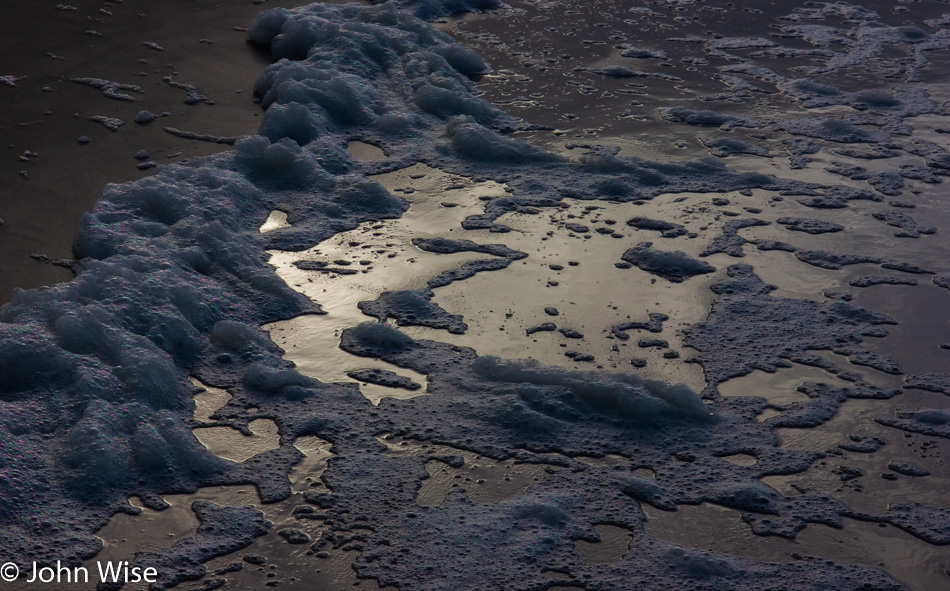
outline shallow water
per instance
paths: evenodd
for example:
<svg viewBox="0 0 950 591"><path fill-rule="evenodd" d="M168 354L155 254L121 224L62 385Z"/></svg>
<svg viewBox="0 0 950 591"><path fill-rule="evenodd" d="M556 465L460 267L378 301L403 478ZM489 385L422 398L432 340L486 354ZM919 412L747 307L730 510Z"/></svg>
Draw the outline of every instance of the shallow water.
<svg viewBox="0 0 950 591"><path fill-rule="evenodd" d="M483 257L470 253L439 255L426 252L413 245L411 239L457 232L462 220L478 210L482 198L506 194L503 186L493 182L473 182L465 178L445 174L424 165L417 166L377 176L377 180L393 191L401 191L410 203L409 209L399 220L363 223L358 229L340 234L304 252L270 252L269 262L292 287L323 306L326 315L307 315L265 326L275 342L286 350L285 358L292 360L301 372L326 382L356 381L345 374L359 369L379 367L409 378L423 387L419 390L409 391L372 384L362 383L360 391L377 405L382 397L408 398L425 393L426 376L410 370L353 356L339 348L340 333L368 319L357 307L358 302L374 299L385 291L424 288L426 281L444 271ZM292 263L301 260L318 260L331 262L347 274L301 270Z"/></svg>
<svg viewBox="0 0 950 591"><path fill-rule="evenodd" d="M304 531L314 538L319 536L321 522L298 519L292 513L295 507L303 505L302 492L321 488L320 477L332 455L329 451L330 444L315 437L298 439L295 446L306 455L290 476L295 495L283 502L269 505L262 504L253 486L206 487L194 494L165 495L164 500L170 507L161 511L141 507L133 497L129 504L142 510L140 515L118 515L95 534L105 542L102 552L86 564L91 573L95 573L95 561L131 560L134 552L156 550L194 533L199 524L190 506L194 501L205 500L222 505L252 505L260 508L274 525L272 533L259 539L236 555L222 557L207 564L210 573L225 568L230 582L236 588L252 588L277 579L282 587L298 588L337 589L356 583L351 567L353 552L332 552L317 559L307 545L296 546L300 551L289 551L287 542L276 533L280 528L290 527ZM247 449L231 439L231 449ZM368 589L376 588L371 581L363 583ZM243 566L234 571L235 563Z"/></svg>
<svg viewBox="0 0 950 591"><path fill-rule="evenodd" d="M910 538L904 533L892 527L847 520L841 530L819 525L810 527L798 534L795 540L772 537L751 536L737 511L719 506L704 504L693 507L683 507L672 513L658 511L649 507L644 508L648 518L645 525L647 532L677 544L717 551L727 548L739 555L783 563L791 563L804 557L817 556L849 562L860 562L885 568L908 587L922 589L938 589L943 585L947 560L946 551Z"/></svg>

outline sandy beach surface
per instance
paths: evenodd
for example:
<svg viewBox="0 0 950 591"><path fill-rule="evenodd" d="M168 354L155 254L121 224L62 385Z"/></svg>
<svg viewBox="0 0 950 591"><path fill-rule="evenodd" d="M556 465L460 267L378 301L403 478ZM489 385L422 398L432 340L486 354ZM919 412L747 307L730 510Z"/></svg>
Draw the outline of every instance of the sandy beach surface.
<svg viewBox="0 0 950 591"><path fill-rule="evenodd" d="M245 29L260 10L301 3L275 0L260 4L242 0L193 0L108 2L79 0L70 3L24 2L4 6L0 27L4 47L0 55L0 75L15 77L14 86L0 85L4 107L0 116L0 136L4 157L0 166L0 292L0 302L8 302L14 288L30 289L70 279L69 269L31 258L35 253L54 261L73 259L72 242L80 216L92 207L105 183L121 183L155 173L155 169L138 170L141 163L169 164L231 148L226 144L184 139L165 132L166 126L205 135L229 137L256 133L262 108L254 103L253 84L271 58L267 51L247 43ZM124 91L133 101L109 99L98 89L72 81L76 78L95 78L139 87L141 91ZM170 75L174 81L193 85L214 104L186 104L187 92L164 81ZM88 118L98 115L123 120L117 133ZM167 115L144 125L135 123L135 115L144 110ZM135 159L141 149L149 157Z"/></svg>
<svg viewBox="0 0 950 591"><path fill-rule="evenodd" d="M885 3L566 0L392 2L274 11L247 30L262 10L299 7L298 1L200 0L76 1L69 4L23 3L4 8L0 28L0 306L0 364L0 493L11 500L3 543L17 564L63 556L93 572L103 560L157 566L161 588L505 590L576 589L862 589L932 591L950 586L950 473L944 460L950 451L950 214L944 188L950 172L950 15L941 1ZM72 283L76 252L89 262Z"/></svg>

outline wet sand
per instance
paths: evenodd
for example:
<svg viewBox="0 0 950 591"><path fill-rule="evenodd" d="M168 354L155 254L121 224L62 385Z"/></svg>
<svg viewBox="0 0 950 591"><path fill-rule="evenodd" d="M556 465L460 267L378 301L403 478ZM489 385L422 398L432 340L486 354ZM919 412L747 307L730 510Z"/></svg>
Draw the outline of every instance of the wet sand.
<svg viewBox="0 0 950 591"><path fill-rule="evenodd" d="M150 161L163 165L228 149L229 145L179 138L162 130L167 127L217 136L238 136L256 133L262 109L254 102L253 84L271 59L268 51L245 42L245 29L260 10L303 5L301 0L273 0L259 5L247 0L141 0L118 3L78 0L61 5L75 6L75 10L60 10L51 2L17 2L4 7L0 27L3 49L0 53L0 76L16 76L15 87L0 85L0 155L0 287L0 305L10 300L14 288L30 289L71 279L70 270L30 258L34 253L54 260L71 259L73 238L81 215L92 207L106 183L121 183L152 174L158 169L138 170L139 163ZM103 79L142 87L140 92L129 92L136 102L109 99L99 90L70 80L77 77ZM166 75L183 84L192 84L215 104L185 104L186 92L163 81ZM124 123L116 133L87 118L99 115L121 119ZM141 110L171 114L141 126L133 121ZM19 159L27 150L38 155L25 162ZM134 158L141 149L149 154L144 160ZM83 135L91 140L85 145L78 141ZM156 43L162 51L143 44Z"/></svg>

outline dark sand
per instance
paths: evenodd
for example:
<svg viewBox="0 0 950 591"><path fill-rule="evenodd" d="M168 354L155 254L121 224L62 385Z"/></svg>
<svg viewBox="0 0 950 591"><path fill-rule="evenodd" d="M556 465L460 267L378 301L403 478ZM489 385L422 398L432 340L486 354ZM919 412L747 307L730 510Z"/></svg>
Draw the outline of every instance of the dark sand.
<svg viewBox="0 0 950 591"><path fill-rule="evenodd" d="M0 278L0 305L11 300L13 288L34 288L71 279L71 272L66 268L34 260L32 253L55 260L72 258L72 240L81 215L92 208L106 182L121 183L151 174L157 169L139 171L134 155L143 148L159 166L231 148L227 145L175 137L162 129L169 127L218 136L235 136L256 133L261 108L253 102L253 84L271 58L266 50L246 43L243 30L260 10L303 4L294 0L272 0L259 5L247 0L131 0L121 3L73 0L76 10L58 10L53 2L7 3L0 19L0 76L17 76L16 87L0 85L0 154ZM131 92L136 102L109 99L97 89L71 81L75 77L99 78L142 87L142 93ZM174 80L193 85L216 104L185 104L186 92L162 81L175 73ZM126 123L116 133L86 118L96 115L119 118ZM142 110L173 113L144 125L135 124L133 117ZM26 149L39 155L25 162L18 159ZM158 43L163 52L146 46L145 42ZM86 146L78 142L80 135L92 139Z"/></svg>

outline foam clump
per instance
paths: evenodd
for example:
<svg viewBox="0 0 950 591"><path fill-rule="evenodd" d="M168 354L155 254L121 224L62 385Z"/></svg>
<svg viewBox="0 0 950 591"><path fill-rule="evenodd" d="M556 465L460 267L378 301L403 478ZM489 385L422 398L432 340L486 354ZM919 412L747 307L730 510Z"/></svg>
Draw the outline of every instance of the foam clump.
<svg viewBox="0 0 950 591"><path fill-rule="evenodd" d="M3 399L13 398L17 393L24 392L37 387L52 388L65 385L75 379L77 371L69 354L58 346L56 340L36 326L20 326L0 324L0 356L5 362L5 369L0 376L0 390L3 394ZM27 292L19 292L21 301L27 299Z"/></svg>
<svg viewBox="0 0 950 591"><path fill-rule="evenodd" d="M930 475L930 472L908 462L892 461L888 464L888 469L905 476L916 477L924 477Z"/></svg>
<svg viewBox="0 0 950 591"><path fill-rule="evenodd" d="M435 78L430 81L423 83L416 88L414 95L414 104L427 113L434 115L442 119L447 120L454 116L468 116L482 124L491 123L502 118L499 110L485 102L476 100L463 91L462 85L457 81L450 78Z"/></svg>
<svg viewBox="0 0 950 591"><path fill-rule="evenodd" d="M863 288L878 285L907 285L914 286L918 283L916 279L897 276L873 275L863 275L849 281L849 285Z"/></svg>
<svg viewBox="0 0 950 591"><path fill-rule="evenodd" d="M391 0L392 4L406 10L412 11L415 16L424 19L431 19L442 16L463 12L476 12L494 9L504 6L501 0Z"/></svg>
<svg viewBox="0 0 950 591"><path fill-rule="evenodd" d="M211 343L222 350L237 354L241 354L272 346L265 334L261 331L243 323L226 320L222 320L214 324L209 334L209 339Z"/></svg>
<svg viewBox="0 0 950 591"><path fill-rule="evenodd" d="M407 209L407 204L389 193L383 186L374 181L362 181L341 190L337 198L337 202L346 206L350 209L378 214L387 214L386 217L395 217Z"/></svg>
<svg viewBox="0 0 950 591"><path fill-rule="evenodd" d="M623 66L613 65L602 69L599 72L606 76L611 77L623 78L626 77L633 77L637 76L637 72Z"/></svg>
<svg viewBox="0 0 950 591"><path fill-rule="evenodd" d="M886 211L873 214L873 217L891 226L900 228L900 232L895 232L894 236L899 237L918 238L923 234L934 234L937 230L932 226L926 226L920 225L910 216L900 212Z"/></svg>
<svg viewBox="0 0 950 591"><path fill-rule="evenodd" d="M924 424L940 426L950 424L950 411L943 409L925 409L906 413L905 412L904 417Z"/></svg>
<svg viewBox="0 0 950 591"><path fill-rule="evenodd" d="M261 136L253 136L235 143L235 165L257 184L267 188L288 189L304 189L325 187L331 183L330 176L295 142L289 138L282 138L272 144L268 138Z"/></svg>
<svg viewBox="0 0 950 591"><path fill-rule="evenodd" d="M402 325L417 325L448 330L451 334L462 334L467 330L467 326L460 315L449 314L431 300L434 295L431 290L404 290L393 292L387 292L379 296L374 302L359 302L359 308L363 313L377 318L381 321L385 321L390 318L395 319Z"/></svg>
<svg viewBox="0 0 950 591"><path fill-rule="evenodd" d="M405 389L411 391L419 390L422 386L409 378L388 370L373 368L368 368L347 372L347 376L359 381L388 387Z"/></svg>
<svg viewBox="0 0 950 591"><path fill-rule="evenodd" d="M908 388L914 388L947 394L950 395L950 373L942 372L935 372L931 373L917 374L905 377L905 383Z"/></svg>
<svg viewBox="0 0 950 591"><path fill-rule="evenodd" d="M903 529L928 542L935 545L950 545L950 510L919 503L901 503L890 505L882 519Z"/></svg>
<svg viewBox="0 0 950 591"><path fill-rule="evenodd" d="M381 356L403 351L413 344L413 340L384 322L367 322L344 331L341 340L341 347L361 352L365 356Z"/></svg>
<svg viewBox="0 0 950 591"><path fill-rule="evenodd" d="M736 574L737 567L729 561L714 554L677 548L672 548L667 555L671 563L684 570L692 576L699 579L707 579L711 577L726 577Z"/></svg>
<svg viewBox="0 0 950 591"><path fill-rule="evenodd" d="M625 261L632 264L645 271L662 277L672 282L681 282L692 276L715 272L715 268L705 262L694 259L681 251L664 251L653 248L651 242L645 242L624 252L621 258Z"/></svg>
<svg viewBox="0 0 950 591"><path fill-rule="evenodd" d="M248 29L247 34L248 41L261 45L269 45L280 32L282 27L287 20L289 11L284 8L277 8L261 12L254 20Z"/></svg>
<svg viewBox="0 0 950 591"><path fill-rule="evenodd" d="M882 418L876 419L879 423L910 432L939 437L950 438L950 409L924 408L923 409L898 411L896 418Z"/></svg>
<svg viewBox="0 0 950 591"><path fill-rule="evenodd" d="M728 114L724 114L709 110L694 110L687 107L674 107L661 110L660 114L663 119L675 123L707 127L717 127L724 131L728 131L737 127L761 127L761 122Z"/></svg>
<svg viewBox="0 0 950 591"><path fill-rule="evenodd" d="M425 251L441 254L449 254L463 252L479 252L516 260L525 258L528 254L510 248L502 244L479 244L469 240L450 239L441 237L435 238L417 238L412 240L412 244Z"/></svg>
<svg viewBox="0 0 950 591"><path fill-rule="evenodd" d="M796 258L801 261L814 266L827 269L839 269L845 266L867 263L881 263L879 258L861 255L855 255L843 253L838 253L822 250L797 250L795 254Z"/></svg>
<svg viewBox="0 0 950 591"><path fill-rule="evenodd" d="M843 120L824 118L807 118L787 121L780 125L782 130L793 134L840 143L878 143L886 140L886 136L880 132L870 131Z"/></svg>
<svg viewBox="0 0 950 591"><path fill-rule="evenodd" d="M448 125L446 132L451 141L451 145L462 155L477 160L491 162L556 162L563 159L559 156L522 141L505 138L487 128L476 124L472 119L461 119Z"/></svg>
<svg viewBox="0 0 950 591"><path fill-rule="evenodd" d="M263 392L269 394L278 394L291 398L300 398L310 395L319 384L316 380L306 377L291 369L270 367L260 364L253 364L245 370L242 380L244 385L251 390Z"/></svg>
<svg viewBox="0 0 950 591"><path fill-rule="evenodd" d="M482 58L475 52L461 45L454 44L435 48L433 51L444 58L452 67L461 73L468 76L483 74L487 72L489 68Z"/></svg>
<svg viewBox="0 0 950 591"><path fill-rule="evenodd" d="M247 32L250 42L270 44L275 57L282 59L268 68L255 87L265 107L275 103L297 103L311 110L310 117L298 109L297 120L304 119L306 128L319 129L318 119L325 118L348 125L378 122L381 127L393 131L406 131L411 128L414 116L404 103L410 100L412 106L443 119L469 114L482 124L513 121L490 104L471 96L471 82L467 76L484 73L488 68L479 55L453 42L451 37L436 31L388 3L379 7L363 8L358 23L351 8L315 5L294 11L278 9L261 13ZM391 88L371 82L397 69L408 78L410 97L405 87ZM431 8L436 14L462 7L439 7L435 3Z"/></svg>
<svg viewBox="0 0 950 591"><path fill-rule="evenodd" d="M626 45L620 55L623 57L642 59L666 59L667 55L665 51L652 49L639 48L634 46Z"/></svg>
<svg viewBox="0 0 950 591"><path fill-rule="evenodd" d="M770 293L774 288L763 283L748 265L735 265L728 268L728 278L711 287L719 296L705 322L695 325L688 330L686 344L701 351L698 358L703 365L708 380L713 384L728 378L747 374L756 369L772 372L792 361L836 371L836 366L807 351L825 349L849 356L852 363L869 366L893 374L901 374L900 366L893 360L861 348L863 334L883 324L894 323L887 316L838 300L821 304L808 300L771 297ZM784 330L780 336L774 333L774 318L782 318Z"/></svg>
<svg viewBox="0 0 950 591"><path fill-rule="evenodd" d="M265 136L275 142L279 141L283 138L290 138L299 145L306 145L328 131L326 121L314 115L310 109L299 103L292 102L287 104L278 104L267 111L261 129L261 135Z"/></svg>
<svg viewBox="0 0 950 591"><path fill-rule="evenodd" d="M626 420L649 421L659 417L669 416L707 420L714 416L713 412L705 405L697 394L683 384L672 385L627 374L605 375L571 371L553 367L542 367L534 360L504 360L487 355L478 359L472 367L480 377L494 381L532 384L542 386L562 386L567 388L581 401L595 410Z"/></svg>
<svg viewBox="0 0 950 591"><path fill-rule="evenodd" d="M785 226L787 230L803 232L810 234L818 234L838 232L844 229L841 225L817 219L813 219L792 217L784 217L777 220L776 223Z"/></svg>
<svg viewBox="0 0 950 591"><path fill-rule="evenodd" d="M763 157L769 157L769 152L767 148L734 138L702 138L701 140L704 146L709 149L711 154L717 157L723 158L738 154L745 154Z"/></svg>
<svg viewBox="0 0 950 591"><path fill-rule="evenodd" d="M652 219L642 216L636 216L626 222L628 226L643 230L654 230L660 232L662 237L669 238L673 238L684 235L688 233L684 226L669 221Z"/></svg>

